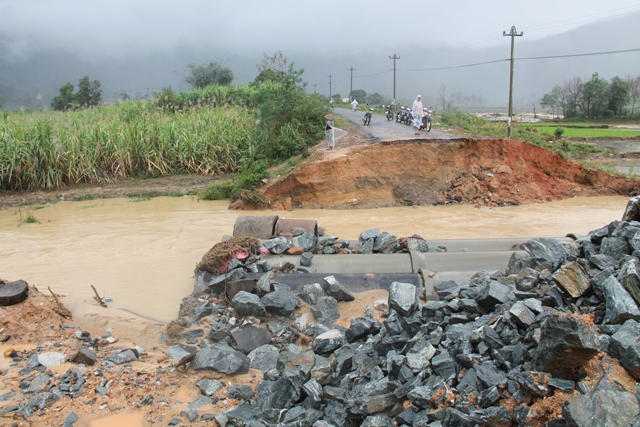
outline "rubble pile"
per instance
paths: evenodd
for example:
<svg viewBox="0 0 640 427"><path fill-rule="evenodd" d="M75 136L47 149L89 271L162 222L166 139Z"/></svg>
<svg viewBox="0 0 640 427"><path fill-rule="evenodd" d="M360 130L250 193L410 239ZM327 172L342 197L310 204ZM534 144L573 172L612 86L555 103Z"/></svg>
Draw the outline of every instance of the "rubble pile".
<svg viewBox="0 0 640 427"><path fill-rule="evenodd" d="M443 282L436 286L438 300L420 301L421 290L411 284L396 282L391 284L384 321L375 320L370 307L347 328L334 324L339 315L337 302L355 297L330 275L321 283L310 283L295 293L284 283L273 282L269 270L233 296L229 303L211 304L211 292L222 303L225 282L210 277L202 291L184 302L181 320L185 332L183 340L198 347L175 344L174 351L182 350L175 360L191 369L217 371L232 375L254 369L262 372L263 379L240 405L214 416L220 426L373 426L618 426L640 425L640 409L635 381L640 379L640 265L640 221L616 221L568 244L549 238L534 239L522 244L527 256L514 252L506 271L479 271L467 283ZM310 305L315 321L295 313L302 300ZM240 261L233 270L253 270ZM382 232L372 237L371 248L377 245ZM260 265L260 261L246 259L249 264ZM293 244L283 239L281 247Z"/></svg>

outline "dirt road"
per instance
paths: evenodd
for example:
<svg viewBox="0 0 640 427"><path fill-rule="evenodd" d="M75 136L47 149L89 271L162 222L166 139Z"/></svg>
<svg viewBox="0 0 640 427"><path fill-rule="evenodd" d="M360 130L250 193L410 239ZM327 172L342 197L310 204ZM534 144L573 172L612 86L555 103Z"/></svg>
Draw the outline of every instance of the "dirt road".
<svg viewBox="0 0 640 427"><path fill-rule="evenodd" d="M371 124L367 126L363 126L363 118L366 111L359 109L355 113L350 109L336 108L333 113L342 117L357 125L360 131L370 137L372 141L402 140L425 139L440 141L445 140L457 140L461 139L459 136L440 128L432 128L430 132L421 131L419 135L414 135L414 131L413 127L398 123L393 120L389 121L384 117L376 115L372 117Z"/></svg>

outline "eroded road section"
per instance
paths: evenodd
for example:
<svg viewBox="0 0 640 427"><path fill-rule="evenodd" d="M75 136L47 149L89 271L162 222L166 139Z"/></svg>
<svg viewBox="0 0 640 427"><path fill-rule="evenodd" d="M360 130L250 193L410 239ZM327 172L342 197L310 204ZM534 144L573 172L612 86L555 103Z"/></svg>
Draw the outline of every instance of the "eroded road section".
<svg viewBox="0 0 640 427"><path fill-rule="evenodd" d="M427 139L432 140L459 140L464 138L449 131L433 127L430 132L421 131L419 135L414 135L414 127L399 123L394 120L387 120L384 116L374 115L371 120L371 124L367 126L363 125L363 119L366 111L359 109L355 112L350 109L336 108L333 113L346 119L355 124L362 133L370 137L372 141L405 140Z"/></svg>

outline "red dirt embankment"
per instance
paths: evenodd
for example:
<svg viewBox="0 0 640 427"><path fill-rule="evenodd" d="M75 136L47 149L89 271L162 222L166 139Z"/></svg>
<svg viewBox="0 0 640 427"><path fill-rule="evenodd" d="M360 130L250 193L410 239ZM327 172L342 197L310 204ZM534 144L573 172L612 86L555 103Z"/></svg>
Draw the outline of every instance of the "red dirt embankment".
<svg viewBox="0 0 640 427"><path fill-rule="evenodd" d="M301 165L288 176L271 181L262 190L265 199L273 205L280 205L289 198L293 207L312 208L355 208L407 205L424 205L462 203L491 206L513 205L552 201L577 196L618 195L635 195L640 189L640 180L613 175L600 170L587 169L546 149L517 140L483 139L467 139L446 142L417 140L379 143L371 145L361 145L325 152Z"/></svg>

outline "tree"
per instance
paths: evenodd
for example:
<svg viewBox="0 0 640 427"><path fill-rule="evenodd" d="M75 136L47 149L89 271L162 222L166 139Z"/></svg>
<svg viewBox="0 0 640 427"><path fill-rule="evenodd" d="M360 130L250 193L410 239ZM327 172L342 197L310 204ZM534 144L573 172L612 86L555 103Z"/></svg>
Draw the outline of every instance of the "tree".
<svg viewBox="0 0 640 427"><path fill-rule="evenodd" d="M556 110L559 104L557 95L553 93L553 91L550 93L548 93L544 95L540 101L540 103L542 107L550 109L551 111L552 116L555 116Z"/></svg>
<svg viewBox="0 0 640 427"><path fill-rule="evenodd" d="M290 68L294 67L294 62L289 63L289 60L284 55L282 51L278 50L272 57L263 52L263 58L260 64L257 65L259 72L270 70L279 73L284 76Z"/></svg>
<svg viewBox="0 0 640 427"><path fill-rule="evenodd" d="M629 88L629 92L632 105L631 115L634 115L635 111L635 105L640 95L640 76L633 78L631 76L627 76L626 80Z"/></svg>
<svg viewBox="0 0 640 427"><path fill-rule="evenodd" d="M567 89L566 85L561 86L557 85L552 89L551 94L555 97L556 101L557 115L561 110L563 117L566 116Z"/></svg>
<svg viewBox="0 0 640 427"><path fill-rule="evenodd" d="M575 77L570 80L564 83L563 90L565 91L566 95L565 117L574 117L579 115L579 101L581 96L582 88L582 81L580 77Z"/></svg>
<svg viewBox="0 0 640 427"><path fill-rule="evenodd" d="M0 97L0 108L2 108L4 104L4 98Z"/></svg>
<svg viewBox="0 0 640 427"><path fill-rule="evenodd" d="M607 81L599 77L597 72L592 75L591 79L582 85L581 102L582 114L588 118L596 118L601 117L604 113L606 102Z"/></svg>
<svg viewBox="0 0 640 427"><path fill-rule="evenodd" d="M628 83L624 80L617 76L615 76L611 81L608 87L607 94L607 109L612 112L613 115L619 117L624 115L624 109L630 100L630 93Z"/></svg>
<svg viewBox="0 0 640 427"><path fill-rule="evenodd" d="M207 64L197 65L192 63L188 64L189 73L183 80L195 88L202 88L211 85L218 85L225 86L231 84L234 78L233 71L229 68L223 66L217 62L211 61Z"/></svg>
<svg viewBox="0 0 640 427"><path fill-rule="evenodd" d="M383 96L380 94L376 92L373 93L366 96L366 102L373 105L382 105L384 102Z"/></svg>
<svg viewBox="0 0 640 427"><path fill-rule="evenodd" d="M59 88L59 95L53 98L51 105L52 108L57 111L65 111L73 108L76 103L75 97L73 93L74 89L74 85L70 83L66 83Z"/></svg>
<svg viewBox="0 0 640 427"><path fill-rule="evenodd" d="M78 90L75 96L77 102L80 106L85 108L90 107L98 106L101 101L101 96L102 92L100 88L102 86L98 80L91 82L88 76L83 76L79 81L78 86Z"/></svg>
<svg viewBox="0 0 640 427"><path fill-rule="evenodd" d="M367 92L362 89L352 90L352 99L359 100L358 102L366 102L367 96Z"/></svg>
<svg viewBox="0 0 640 427"><path fill-rule="evenodd" d="M294 68L294 63L288 60L281 51L277 51L272 57L263 52L263 58L260 64L257 65L259 73L254 80L254 83L263 83L267 81L273 81L283 83L292 86L296 86L301 83L300 87L305 88L307 83L302 83L302 79L301 77L304 72L304 69L296 70Z"/></svg>
<svg viewBox="0 0 640 427"><path fill-rule="evenodd" d="M439 88L438 95L438 99L442 106L442 111L446 111L446 86L442 83Z"/></svg>

